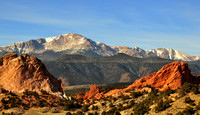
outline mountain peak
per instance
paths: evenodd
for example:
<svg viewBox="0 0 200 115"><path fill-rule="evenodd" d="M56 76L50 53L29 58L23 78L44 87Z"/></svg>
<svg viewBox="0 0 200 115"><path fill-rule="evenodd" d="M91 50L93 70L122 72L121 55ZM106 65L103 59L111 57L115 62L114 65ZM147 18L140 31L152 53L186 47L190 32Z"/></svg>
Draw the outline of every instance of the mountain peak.
<svg viewBox="0 0 200 115"><path fill-rule="evenodd" d="M40 58L42 59L51 55L55 56L55 57L51 59L57 59L63 55L64 54L80 54L88 56L98 57L105 56L111 56L118 53L124 53L124 54L140 58L153 57L157 56L162 58L176 60L190 61L199 60L200 56L192 56L173 49L169 49L163 48L153 49L146 51L138 47L117 46L113 47L112 47L100 42L96 42L81 35L74 33L66 33L68 34L64 34L53 37L43 38L32 40L25 42L20 42L12 44L8 46L2 47L0 47L0 56L2 56L6 53L17 53L21 55L22 54L30 54L35 55ZM45 55L45 53L43 53L48 51L50 51L54 54ZM48 60L49 58L48 59L44 59L44 60Z"/></svg>

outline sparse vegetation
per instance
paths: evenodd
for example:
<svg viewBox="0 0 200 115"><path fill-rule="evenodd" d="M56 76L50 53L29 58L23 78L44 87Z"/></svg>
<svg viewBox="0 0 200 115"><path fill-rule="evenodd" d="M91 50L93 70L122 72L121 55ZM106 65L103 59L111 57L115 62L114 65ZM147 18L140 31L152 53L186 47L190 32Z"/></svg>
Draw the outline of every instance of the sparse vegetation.
<svg viewBox="0 0 200 115"><path fill-rule="evenodd" d="M196 110L200 110L200 101L197 106L196 104Z"/></svg>
<svg viewBox="0 0 200 115"><path fill-rule="evenodd" d="M191 107L189 106L183 110L179 112L175 113L178 115L182 115L186 113L189 114L194 114L195 110L200 110L200 102L195 106L195 102L192 97L187 93L190 93L196 95L194 87L198 88L197 87L187 83L182 88L175 90L168 89L168 90L162 92L150 86L151 90L152 91L148 93L147 91L141 92L139 92L143 90L134 90L134 89L127 91L124 93L119 93L117 97L110 96L102 99L93 101L89 101L81 99L77 100L76 99L72 97L71 100L63 99L53 95L51 95L47 92L43 91L42 92L40 96L37 92L24 91L22 96L19 96L11 92L7 92L6 97L2 98L1 102L2 104L2 109L8 109L14 107L23 108L21 109L27 110L31 108L32 107L49 107L48 111L43 112L41 113L49 112L56 113L60 112L60 111L59 107L63 107L61 108L66 111L70 111L72 112L67 112L66 115L82 115L86 113L89 115L99 115L97 114L105 115L109 115L113 114L118 115L126 110L131 112L128 114L140 115L144 114L148 114L152 112L156 112L158 113L164 111L168 108L171 107L173 100L172 102L171 96L175 96L172 98L178 99L182 98L180 99L184 100L182 101L191 105ZM181 91L182 92L188 96L182 97L179 95ZM105 107L110 109L106 110L102 111L102 107L103 108L106 108ZM87 104L86 104L82 102L87 102ZM169 115L172 113L168 113ZM80 111L77 110L82 110Z"/></svg>
<svg viewBox="0 0 200 115"><path fill-rule="evenodd" d="M91 109L94 110L98 110L98 106L95 106L93 104Z"/></svg>
<svg viewBox="0 0 200 115"><path fill-rule="evenodd" d="M52 108L51 111L53 113L60 113L60 110L57 108Z"/></svg>
<svg viewBox="0 0 200 115"><path fill-rule="evenodd" d="M91 106L87 104L83 106L82 109L83 112L87 112L89 110L89 106Z"/></svg>
<svg viewBox="0 0 200 115"><path fill-rule="evenodd" d="M184 92L188 93L192 91L194 94L198 94L199 92L199 86L197 84L193 84L189 83L186 82L186 84L185 82L180 90L183 92Z"/></svg>
<svg viewBox="0 0 200 115"><path fill-rule="evenodd" d="M136 92L134 90L131 94L132 97L135 98L140 97L138 96L144 95L140 92Z"/></svg>
<svg viewBox="0 0 200 115"><path fill-rule="evenodd" d="M196 112L195 111L192 107L188 106L187 106L182 112L180 111L175 114L178 115L192 115Z"/></svg>
<svg viewBox="0 0 200 115"><path fill-rule="evenodd" d="M125 88L133 83L131 82L127 83L114 83L103 86L100 86L99 88L101 93L102 92L106 93L109 92L110 90L117 89L121 89Z"/></svg>
<svg viewBox="0 0 200 115"><path fill-rule="evenodd" d="M156 108L155 106L155 111L156 113L164 110L169 107L170 107L170 101L168 100L164 101L162 99L159 103L158 101Z"/></svg>
<svg viewBox="0 0 200 115"><path fill-rule="evenodd" d="M184 102L189 104L193 106L195 105L194 100L193 101L190 97L186 97Z"/></svg>
<svg viewBox="0 0 200 115"><path fill-rule="evenodd" d="M142 103L137 104L137 106L133 108L134 114L137 115L143 115L149 111L150 110L148 106L148 104L147 106L144 102L140 102Z"/></svg>

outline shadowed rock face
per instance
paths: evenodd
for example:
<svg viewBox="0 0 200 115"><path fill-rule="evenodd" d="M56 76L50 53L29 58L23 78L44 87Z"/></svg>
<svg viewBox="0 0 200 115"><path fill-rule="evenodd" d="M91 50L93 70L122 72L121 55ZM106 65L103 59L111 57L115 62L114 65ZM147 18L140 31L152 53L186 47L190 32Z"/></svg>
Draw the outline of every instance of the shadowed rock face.
<svg viewBox="0 0 200 115"><path fill-rule="evenodd" d="M147 76L137 80L130 86L126 89L142 87L149 85L158 89L162 91L163 91L169 88L174 90L180 87L186 82L195 84L199 84L200 78L200 77L196 77L191 74L191 70L188 68L188 64L183 62L174 62L167 65L166 65L161 69L157 72L151 74Z"/></svg>
<svg viewBox="0 0 200 115"><path fill-rule="evenodd" d="M9 90L15 92L21 92L25 90L35 91L39 92L42 89L47 91L51 93L56 93L60 92L63 93L63 90L61 80L58 80L51 75L47 70L45 66L39 59L35 57L31 57L27 55L19 56L17 54L11 53L7 53L9 54L4 55L4 57L0 58L0 84L4 89Z"/></svg>

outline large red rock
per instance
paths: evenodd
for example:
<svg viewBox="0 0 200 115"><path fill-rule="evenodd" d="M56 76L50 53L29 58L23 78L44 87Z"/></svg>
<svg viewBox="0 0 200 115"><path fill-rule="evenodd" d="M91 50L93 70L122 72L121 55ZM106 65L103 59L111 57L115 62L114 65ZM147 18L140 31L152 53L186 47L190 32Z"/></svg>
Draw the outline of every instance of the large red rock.
<svg viewBox="0 0 200 115"><path fill-rule="evenodd" d="M161 91L163 91L169 88L174 90L180 87L186 82L195 84L199 84L200 77L196 77L191 74L191 70L188 68L188 64L183 62L174 62L167 65L166 65L157 72L151 74L147 76L137 80L131 85L127 88L125 89L128 89L142 87L149 85L158 89Z"/></svg>
<svg viewBox="0 0 200 115"><path fill-rule="evenodd" d="M84 95L84 99L88 99L93 97L97 94L99 94L99 89L97 85L95 84L91 86L90 85L90 90L86 92L85 97Z"/></svg>
<svg viewBox="0 0 200 115"><path fill-rule="evenodd" d="M10 91L17 92L22 92L25 90L35 91L39 92L42 89L47 91L51 93L54 93L59 92L63 93L63 90L61 80L58 80L51 75L47 70L45 66L39 59L35 57L31 57L27 55L19 56L17 54L9 53L4 56L5 57L0 58L0 86L5 89Z"/></svg>
<svg viewBox="0 0 200 115"><path fill-rule="evenodd" d="M90 86L90 90L85 93L85 95L84 95L81 93L80 92L77 96L77 99L81 99L81 98L85 100L85 103L89 103L87 101L88 99L91 103L94 99L99 99L104 97L104 95L102 91L100 94L99 90L98 85L95 84Z"/></svg>
<svg viewBox="0 0 200 115"><path fill-rule="evenodd" d="M130 89L144 87L148 85L155 88L161 90L159 91L164 91L168 89L169 88L173 90L179 88L186 82L194 84L200 84L200 76L196 77L191 74L191 70L188 68L188 64L183 62L174 62L172 63L171 63L162 67L158 72L155 72L147 76L137 80L131 85L124 89L118 89L112 90L105 94L105 96L109 96L120 92L124 92Z"/></svg>
<svg viewBox="0 0 200 115"><path fill-rule="evenodd" d="M137 80L131 85L124 89L116 89L112 90L105 94L103 94L99 97L98 96L96 96L100 94L99 91L98 86L96 85L91 86L90 91L86 92L86 96L82 96L84 99L88 99L92 97L98 97L98 98L101 97L105 97L122 92L124 92L130 89L143 87L147 86L156 87L154 88L161 90L159 91L164 91L170 88L170 89L174 90L181 87L185 82L191 83L194 84L200 84L200 76L196 77L191 74L191 70L188 68L188 64L183 62L175 62L171 63L162 67L158 72L155 72L147 76Z"/></svg>

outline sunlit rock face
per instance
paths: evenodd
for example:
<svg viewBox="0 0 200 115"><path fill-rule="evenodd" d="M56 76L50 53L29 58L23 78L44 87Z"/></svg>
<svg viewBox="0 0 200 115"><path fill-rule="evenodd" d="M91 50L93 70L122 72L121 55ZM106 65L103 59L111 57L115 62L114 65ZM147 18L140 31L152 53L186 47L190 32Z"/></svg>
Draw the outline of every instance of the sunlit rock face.
<svg viewBox="0 0 200 115"><path fill-rule="evenodd" d="M9 53L2 57L0 59L0 86L5 89L10 91L17 92L22 92L26 90L35 91L39 92L42 89L47 91L51 93L63 93L63 90L61 80L58 80L51 75L47 70L45 66L38 58L29 56L27 55L18 56L17 54L13 53Z"/></svg>
<svg viewBox="0 0 200 115"><path fill-rule="evenodd" d="M163 91L169 88L174 90L180 87L186 82L195 84L199 84L200 78L200 77L196 77L191 74L191 70L188 68L188 64L183 62L174 62L167 65L166 65L157 72L151 74L147 76L137 80L130 86L126 89L133 88L143 87L149 85L158 89L162 91Z"/></svg>

